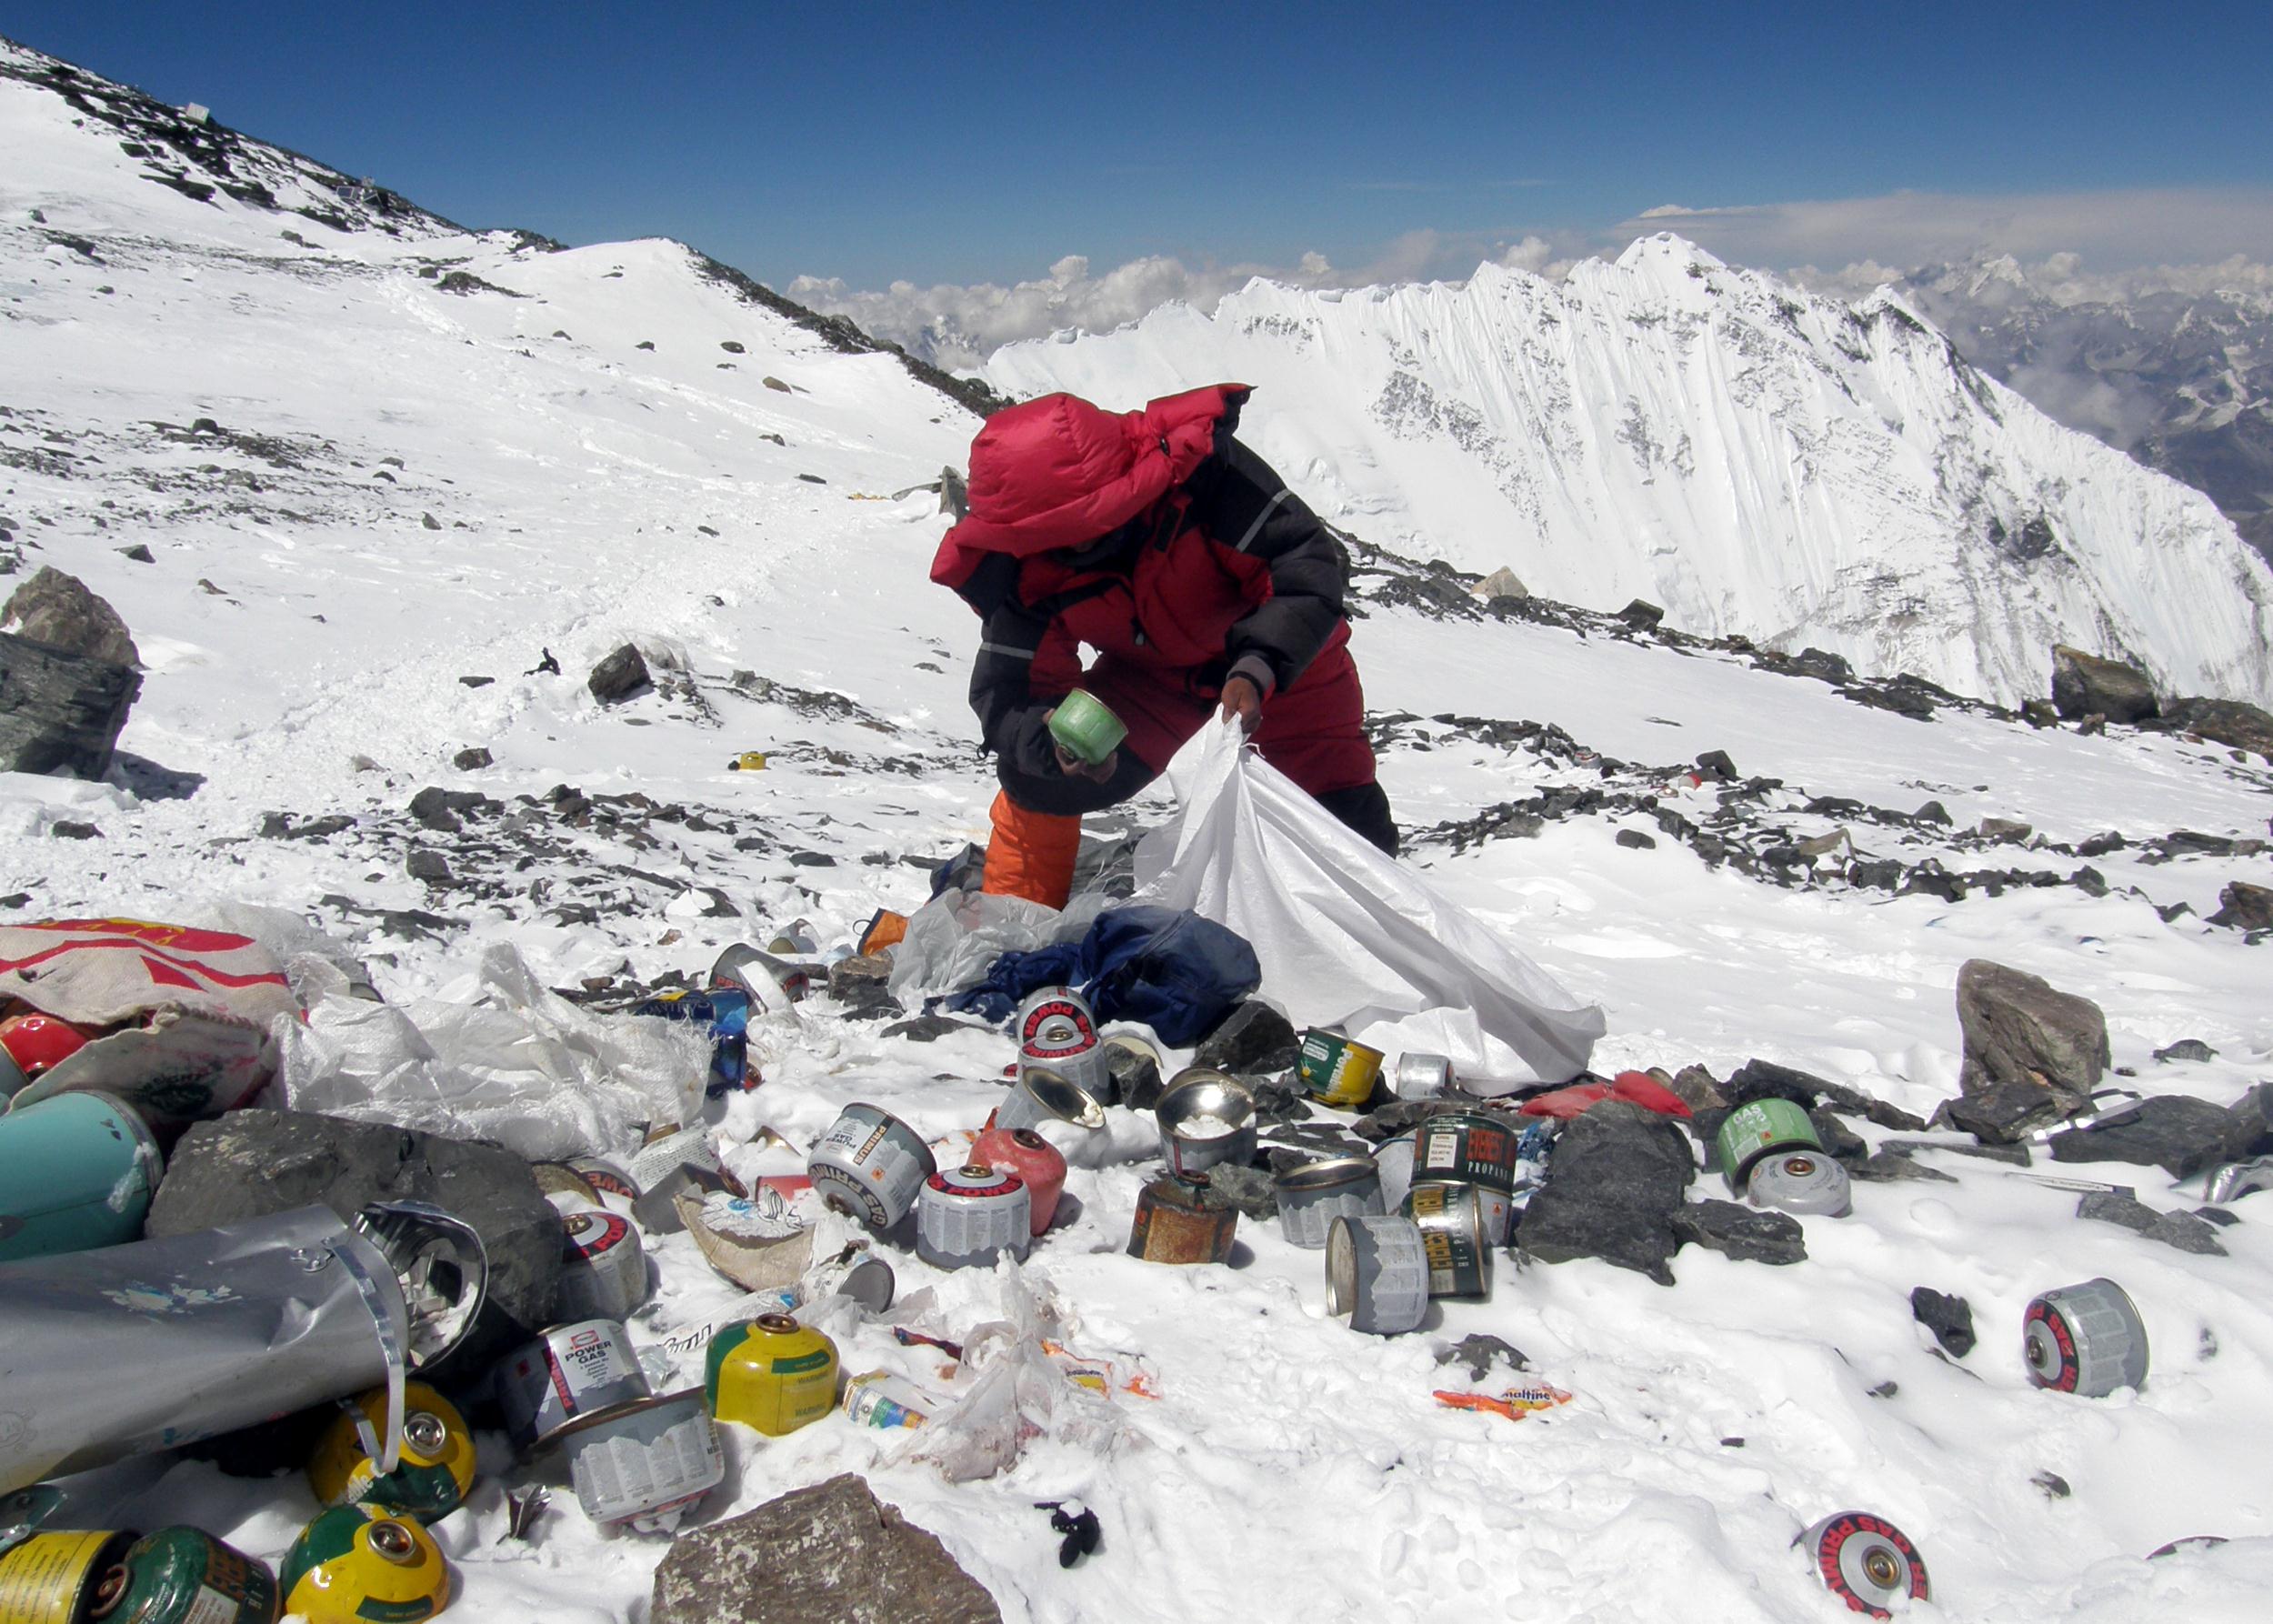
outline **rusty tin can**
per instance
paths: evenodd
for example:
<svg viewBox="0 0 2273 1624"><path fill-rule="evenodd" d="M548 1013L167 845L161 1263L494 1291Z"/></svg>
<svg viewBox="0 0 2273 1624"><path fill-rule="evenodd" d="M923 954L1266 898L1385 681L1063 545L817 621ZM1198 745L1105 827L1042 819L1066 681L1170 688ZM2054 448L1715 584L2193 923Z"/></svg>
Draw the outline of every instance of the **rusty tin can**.
<svg viewBox="0 0 2273 1624"><path fill-rule="evenodd" d="M630 1219L596 1207L564 1215L564 1261L555 1311L566 1320L623 1320L647 1299L647 1270L638 1230Z"/></svg>
<svg viewBox="0 0 2273 1624"><path fill-rule="evenodd" d="M1297 1059L1297 1078L1307 1092L1320 1103L1340 1109L1354 1109L1371 1096L1380 1077L1385 1058L1382 1051L1359 1043L1343 1034L1322 1028L1310 1028L1302 1038Z"/></svg>
<svg viewBox="0 0 2273 1624"><path fill-rule="evenodd" d="M1415 1183L1441 1182L1478 1185L1511 1195L1517 1187L1519 1130L1509 1120L1480 1113L1457 1112L1431 1117L1417 1126L1411 1178Z"/></svg>
<svg viewBox="0 0 2273 1624"><path fill-rule="evenodd" d="M1013 1170L973 1163L956 1169L943 1169L930 1177L917 1195L917 1255L936 1268L990 1267L1006 1253L1023 1261L1032 1244L1030 1200L1024 1180Z"/></svg>
<svg viewBox="0 0 2273 1624"><path fill-rule="evenodd" d="M1258 1138L1257 1104L1252 1091L1236 1078L1210 1068L1190 1067L1177 1074L1161 1094L1156 1110L1164 1163L1172 1173L1193 1174L1224 1163L1245 1164L1256 1154Z"/></svg>
<svg viewBox="0 0 2273 1624"><path fill-rule="evenodd" d="M1274 1184L1283 1237L1291 1244L1309 1250L1325 1248L1333 1221L1337 1218L1378 1215L1386 1210L1379 1175L1372 1160L1364 1157L1338 1157L1313 1162L1278 1176Z"/></svg>
<svg viewBox="0 0 2273 1624"><path fill-rule="evenodd" d="M920 1136L900 1119L872 1105L857 1102L847 1106L809 1154L807 1170L815 1188L832 1208L858 1219L873 1232L883 1233L899 1223L912 1209L925 1181L938 1170L933 1154Z"/></svg>
<svg viewBox="0 0 2273 1624"><path fill-rule="evenodd" d="M581 1506L596 1523L627 1527L643 1534L672 1531L685 1512L725 1479L725 1459L721 1443L700 1389L646 1399L625 1409L572 1427L563 1439L572 1482Z"/></svg>
<svg viewBox="0 0 2273 1624"><path fill-rule="evenodd" d="M86 1619L97 1590L136 1536L125 1531L35 1532L0 1553L0 1624L79 1624Z"/></svg>
<svg viewBox="0 0 2273 1624"><path fill-rule="evenodd" d="M1094 1100L1109 1097L1112 1086L1106 1055L1090 1004L1071 987L1059 986L1039 988L1022 1002L1014 1018L1012 1031L1017 1042L1020 1072L1032 1066L1046 1068L1064 1078Z"/></svg>
<svg viewBox="0 0 2273 1624"><path fill-rule="evenodd" d="M1227 1208L1218 1210L1204 1204L1208 1186L1205 1176L1169 1172L1149 1182L1139 1193L1127 1252L1151 1262L1183 1265L1225 1262L1230 1253L1236 1230L1237 1212Z"/></svg>
<svg viewBox="0 0 2273 1624"><path fill-rule="evenodd" d="M1421 1231L1412 1220L1398 1215L1337 1218L1330 1227L1325 1258L1329 1314L1349 1317L1354 1330L1385 1336L1400 1334L1418 1327L1427 1314L1430 1294L1430 1265Z"/></svg>
<svg viewBox="0 0 2273 1624"><path fill-rule="evenodd" d="M652 1389L622 1325L611 1319L598 1318L554 1326L511 1355L496 1368L496 1392L509 1439L523 1456L550 1445L570 1422L612 1410L649 1397Z"/></svg>
<svg viewBox="0 0 2273 1624"><path fill-rule="evenodd" d="M1407 1194L1403 1210L1421 1231L1429 1271L1430 1297L1473 1300L1487 1299L1493 1288L1492 1248L1477 1188L1462 1183L1416 1183Z"/></svg>
<svg viewBox="0 0 2273 1624"><path fill-rule="evenodd" d="M161 1529L135 1543L100 1579L85 1618L105 1624L275 1624L283 1601L276 1579L266 1565L193 1528L175 1527Z"/></svg>

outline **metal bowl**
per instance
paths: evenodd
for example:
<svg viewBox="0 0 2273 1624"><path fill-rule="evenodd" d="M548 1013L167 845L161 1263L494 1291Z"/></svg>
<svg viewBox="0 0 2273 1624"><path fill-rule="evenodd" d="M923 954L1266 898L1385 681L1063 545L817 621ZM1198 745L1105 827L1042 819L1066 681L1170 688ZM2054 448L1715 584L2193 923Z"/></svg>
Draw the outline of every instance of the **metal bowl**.
<svg viewBox="0 0 2273 1624"><path fill-rule="evenodd" d="M1163 1092L1156 1108L1165 1163L1172 1171L1191 1173L1227 1162L1247 1163L1255 1154L1258 1138L1256 1098L1247 1086L1229 1075L1211 1068L1194 1067L1178 1073ZM1224 1124L1222 1131L1194 1132L1201 1124Z"/></svg>
<svg viewBox="0 0 2273 1624"><path fill-rule="evenodd" d="M1037 1065L1024 1066L994 1114L994 1126L1008 1129L1030 1128L1048 1120L1061 1120L1092 1131L1104 1126L1103 1107L1091 1093L1056 1070Z"/></svg>

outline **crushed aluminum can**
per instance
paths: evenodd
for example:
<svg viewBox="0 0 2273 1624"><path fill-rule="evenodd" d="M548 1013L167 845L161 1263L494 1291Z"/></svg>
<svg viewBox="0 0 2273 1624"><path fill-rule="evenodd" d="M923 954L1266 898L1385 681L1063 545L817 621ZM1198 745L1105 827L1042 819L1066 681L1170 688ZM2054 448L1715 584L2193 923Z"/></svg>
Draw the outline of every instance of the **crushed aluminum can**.
<svg viewBox="0 0 2273 1624"><path fill-rule="evenodd" d="M1430 1264L1421 1231L1412 1220L1397 1215L1337 1218L1329 1228L1325 1260L1329 1315L1348 1317L1353 1330L1382 1336L1397 1335L1418 1328L1427 1313L1430 1297Z"/></svg>
<svg viewBox="0 0 2273 1624"><path fill-rule="evenodd" d="M1370 1098L1380 1077L1385 1058L1382 1051L1355 1041L1340 1032L1313 1028L1302 1036L1296 1071L1300 1084L1317 1101L1337 1109L1356 1109Z"/></svg>
<svg viewBox="0 0 2273 1624"><path fill-rule="evenodd" d="M652 1388L621 1323L596 1319L554 1326L506 1358L496 1369L495 1393L516 1453L526 1457L552 1444L570 1423L619 1408L651 1396Z"/></svg>
<svg viewBox="0 0 2273 1624"><path fill-rule="evenodd" d="M1400 1057L1392 1075L1391 1089L1399 1099L1422 1100L1440 1098L1451 1092L1454 1087L1454 1074L1451 1061L1446 1056L1417 1052L1407 1052Z"/></svg>
<svg viewBox="0 0 2273 1624"><path fill-rule="evenodd" d="M440 1228L420 1229L411 1204L398 1204L351 1228L318 1206L214 1229L70 1255L0 1265L0 1326L5 1327L7 1423L0 1426L0 1495L55 1476L189 1443L381 1385L399 1395L406 1370L443 1357L479 1305L486 1271L480 1254L446 1256ZM395 1406L383 1449L391 1468L401 1411Z"/></svg>
<svg viewBox="0 0 2273 1624"><path fill-rule="evenodd" d="M1408 1192L1402 1209L1421 1231L1429 1270L1430 1297L1482 1301L1491 1296L1493 1278L1493 1248L1487 1228L1479 1188L1468 1185L1440 1182L1417 1182Z"/></svg>
<svg viewBox="0 0 2273 1624"><path fill-rule="evenodd" d="M1777 1150L1822 1150L1821 1141L1806 1110L1791 1101L1771 1097L1751 1100L1730 1110L1715 1138L1718 1164L1731 1191L1742 1193L1753 1167L1765 1156Z"/></svg>
<svg viewBox="0 0 2273 1624"><path fill-rule="evenodd" d="M595 1522L649 1534L671 1532L686 1512L725 1478L725 1459L717 1431L699 1390L645 1399L621 1411L573 1425L564 1439L572 1483L581 1506Z"/></svg>
<svg viewBox="0 0 2273 1624"><path fill-rule="evenodd" d="M278 1576L286 1610L311 1624L416 1624L439 1613L451 1599L452 1581L448 1565L430 1535L413 1519L360 1504L326 1509L295 1539Z"/></svg>
<svg viewBox="0 0 2273 1624"><path fill-rule="evenodd" d="M872 1105L858 1102L846 1106L809 1154L807 1170L815 1188L831 1208L856 1218L874 1233L887 1232L908 1215L925 1181L938 1169L930 1148L905 1122Z"/></svg>
<svg viewBox="0 0 2273 1624"><path fill-rule="evenodd" d="M1015 1170L1026 1184L1029 1198L1030 1235L1037 1238L1048 1228L1061 1197L1066 1176L1066 1158L1044 1138L1028 1128L1004 1129L998 1126L981 1132L972 1146L972 1160Z"/></svg>
<svg viewBox="0 0 2273 1624"><path fill-rule="evenodd" d="M2148 1342L2144 1324L2128 1294L2112 1280L2099 1278L2041 1294L2028 1304L2024 1316L2023 1356L2031 1381L2038 1387L2095 1398L2124 1388L2142 1388L2148 1369Z"/></svg>
<svg viewBox="0 0 2273 1624"><path fill-rule="evenodd" d="M364 1502L432 1521L462 1505L475 1477L476 1453L471 1432L458 1409L430 1386L414 1381L406 1385L400 1462L391 1473L377 1470L377 1429L384 1421L386 1393L379 1388L342 1403L342 1412L326 1427L305 1468L309 1484L319 1504L333 1505Z"/></svg>
<svg viewBox="0 0 2273 1624"><path fill-rule="evenodd" d="M1032 1244L1030 1196L1016 1171L973 1163L956 1169L942 1169L930 1177L917 1195L917 1255L935 1268L950 1270L973 1266L990 1268L1005 1254L1023 1261Z"/></svg>
<svg viewBox="0 0 2273 1624"><path fill-rule="evenodd" d="M1245 1164L1253 1158L1257 1148L1257 1110L1254 1093L1244 1084L1225 1072L1193 1066L1178 1073L1162 1092L1156 1108L1164 1163L1172 1173L1197 1173L1223 1163Z"/></svg>
<svg viewBox="0 0 2273 1624"><path fill-rule="evenodd" d="M1375 1150L1374 1160L1380 1182L1385 1212L1400 1208L1412 1182L1417 1138L1413 1132L1407 1132L1382 1142Z"/></svg>
<svg viewBox="0 0 2273 1624"><path fill-rule="evenodd" d="M1090 1004L1070 987L1059 986L1039 988L1019 1004L1010 1029L1017 1043L1020 1072L1031 1067L1050 1069L1094 1100L1110 1097L1113 1087L1107 1058ZM1009 1126L1028 1126L1032 1123L1014 1123Z"/></svg>
<svg viewBox="0 0 2273 1624"><path fill-rule="evenodd" d="M1237 1209L1209 1208L1205 1201L1208 1188L1206 1175L1170 1172L1147 1183L1139 1192L1127 1253L1151 1262L1177 1265L1220 1263L1227 1259L1236 1236Z"/></svg>
<svg viewBox="0 0 2273 1624"><path fill-rule="evenodd" d="M1753 1206L1798 1215L1846 1216L1852 1209L1851 1180L1844 1166L1821 1151L1781 1151L1764 1156L1752 1168L1747 1178L1747 1197Z"/></svg>
<svg viewBox="0 0 2273 1624"><path fill-rule="evenodd" d="M2273 1188L2273 1156L2261 1156L2246 1161L2228 1164L2215 1168L2205 1178L2205 1201L2210 1205L2224 1205L2248 1194Z"/></svg>
<svg viewBox="0 0 2273 1624"><path fill-rule="evenodd" d="M1103 1127L1104 1119L1101 1098L1051 1068L1039 1065L1025 1065L1006 1090L1004 1098L988 1118L988 1129L1030 1129L1056 1119L1093 1131Z"/></svg>
<svg viewBox="0 0 2273 1624"><path fill-rule="evenodd" d="M1849 1609L1880 1619L1891 1619L1890 1605L1930 1598L1927 1568L1912 1542L1894 1525L1867 1512L1846 1511L1820 1520L1793 1541L1804 1549L1819 1579Z"/></svg>
<svg viewBox="0 0 2273 1624"><path fill-rule="evenodd" d="M564 1261L555 1311L564 1319L624 1319L647 1299L649 1281L638 1229L628 1218L596 1208L569 1213L564 1218Z"/></svg>
<svg viewBox="0 0 2273 1624"><path fill-rule="evenodd" d="M0 1551L0 1619L11 1624L78 1624L88 1618L97 1590L135 1538L130 1531L73 1531L32 1533Z"/></svg>
<svg viewBox="0 0 2273 1624"><path fill-rule="evenodd" d="M1377 1215L1386 1211L1378 1170L1366 1157L1338 1157L1315 1161L1277 1176L1274 1187L1283 1238L1297 1248L1315 1250L1325 1248L1333 1221L1337 1218Z"/></svg>
<svg viewBox="0 0 2273 1624"><path fill-rule="evenodd" d="M857 1425L882 1429L915 1429L926 1424L931 1413L944 1402L906 1379L892 1372L875 1370L850 1377L846 1381L842 1407L848 1418Z"/></svg>
<svg viewBox="0 0 2273 1624"><path fill-rule="evenodd" d="M165 1162L155 1139L138 1114L113 1096L91 1090L57 1095L0 1116L0 1261L94 1249L137 1240Z"/></svg>
<svg viewBox="0 0 2273 1624"><path fill-rule="evenodd" d="M197 1529L177 1526L161 1529L135 1542L99 1580L87 1618L110 1624L275 1624L282 1608L279 1584L267 1565Z"/></svg>
<svg viewBox="0 0 2273 1624"><path fill-rule="evenodd" d="M724 1326L713 1338L706 1357L703 1397L716 1418L747 1426L767 1436L781 1437L826 1416L836 1407L838 1356L833 1338L785 1315L763 1315L752 1320Z"/></svg>

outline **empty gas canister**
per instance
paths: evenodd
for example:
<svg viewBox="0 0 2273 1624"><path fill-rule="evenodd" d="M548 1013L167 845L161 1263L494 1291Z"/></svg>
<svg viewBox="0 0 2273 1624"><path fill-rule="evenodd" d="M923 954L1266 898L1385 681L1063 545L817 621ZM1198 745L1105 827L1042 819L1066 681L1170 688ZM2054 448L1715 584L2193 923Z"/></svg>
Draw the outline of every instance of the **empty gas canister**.
<svg viewBox="0 0 2273 1624"><path fill-rule="evenodd" d="M135 1539L131 1533L117 1531L34 1532L0 1553L0 1619L11 1624L76 1624L85 1618L98 1587L116 1567L116 1559Z"/></svg>
<svg viewBox="0 0 2273 1624"><path fill-rule="evenodd" d="M416 1624L439 1613L449 1602L452 1586L448 1567L434 1539L413 1519L365 1506L335 1507L318 1515L297 1538L280 1573L286 1610L316 1624Z"/></svg>
<svg viewBox="0 0 2273 1624"><path fill-rule="evenodd" d="M431 1521L461 1505L475 1476L475 1448L466 1422L454 1406L426 1383L406 1383L400 1459L396 1470L380 1477L365 1439L365 1427L375 1441L385 1420L386 1392L379 1388L346 1402L322 1436L306 1469L315 1498L328 1506L362 1502Z"/></svg>
<svg viewBox="0 0 2273 1624"><path fill-rule="evenodd" d="M87 1618L106 1624L275 1624L281 1612L279 1584L266 1565L196 1529L177 1526L158 1530L133 1545L98 1580Z"/></svg>
<svg viewBox="0 0 2273 1624"><path fill-rule="evenodd" d="M741 1423L770 1436L782 1436L828 1414L836 1407L838 1357L835 1343L825 1334L803 1326L787 1315L770 1314L722 1328L712 1338L706 1360L705 1391L712 1414L719 1419Z"/></svg>
<svg viewBox="0 0 2273 1624"><path fill-rule="evenodd" d="M0 1261L94 1249L136 1240L165 1165L157 1144L140 1117L121 1100L99 1092L75 1090L0 1114Z"/></svg>

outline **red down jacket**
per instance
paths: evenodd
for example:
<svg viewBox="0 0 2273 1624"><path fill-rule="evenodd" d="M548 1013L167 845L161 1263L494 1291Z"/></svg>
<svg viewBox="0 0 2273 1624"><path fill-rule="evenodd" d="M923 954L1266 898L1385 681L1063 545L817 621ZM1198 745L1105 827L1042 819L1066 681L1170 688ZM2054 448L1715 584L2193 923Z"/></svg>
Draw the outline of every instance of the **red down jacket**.
<svg viewBox="0 0 2273 1624"><path fill-rule="evenodd" d="M984 619L970 697L1005 788L1021 807L1067 815L1117 803L1147 784L1207 717L1228 674L1250 676L1267 700L1255 742L1267 758L1316 796L1373 782L1375 770L1343 606L1348 565L1339 542L1264 462L1232 436L1247 388L1227 383L1156 400L1140 411L1111 414L1071 395L1050 395L991 416L972 445L968 514L942 541L931 578L959 592ZM1056 700L1078 685L1110 706L1129 728L1120 769L1103 786L1058 770L1044 719ZM1083 646L1098 657L1085 673Z"/></svg>

